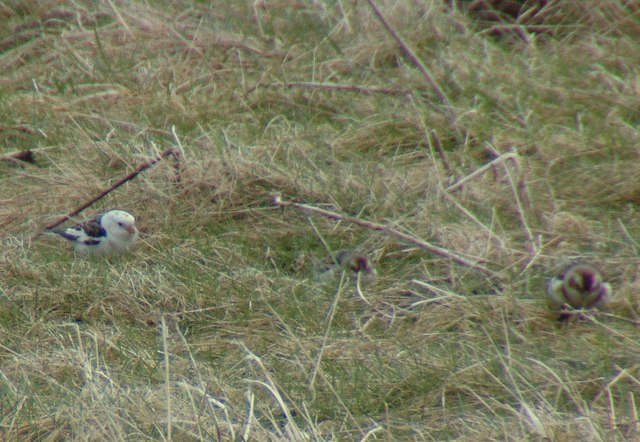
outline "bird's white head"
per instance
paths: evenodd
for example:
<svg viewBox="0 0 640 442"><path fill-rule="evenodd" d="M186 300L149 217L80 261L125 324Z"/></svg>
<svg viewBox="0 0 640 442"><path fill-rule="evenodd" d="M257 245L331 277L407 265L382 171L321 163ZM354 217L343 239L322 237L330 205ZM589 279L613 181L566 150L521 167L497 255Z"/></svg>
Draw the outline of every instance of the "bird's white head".
<svg viewBox="0 0 640 442"><path fill-rule="evenodd" d="M128 238L137 235L137 230L135 226L135 217L126 211L118 210L112 210L104 214L101 221L102 225L109 235L112 235L123 238Z"/></svg>

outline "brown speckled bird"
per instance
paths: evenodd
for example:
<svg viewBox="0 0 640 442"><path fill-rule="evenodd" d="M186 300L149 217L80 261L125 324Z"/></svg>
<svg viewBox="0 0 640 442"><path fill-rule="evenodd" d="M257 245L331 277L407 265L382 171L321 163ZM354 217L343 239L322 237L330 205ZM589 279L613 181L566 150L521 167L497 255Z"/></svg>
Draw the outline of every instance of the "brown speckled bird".
<svg viewBox="0 0 640 442"><path fill-rule="evenodd" d="M375 276L377 273L370 260L365 254L350 250L345 250L338 253L333 258L327 258L326 262L314 271L317 280L327 280L333 277L337 272L344 271L354 276L360 276L368 279Z"/></svg>
<svg viewBox="0 0 640 442"><path fill-rule="evenodd" d="M611 287L609 283L605 282L603 277L599 270L590 264L582 262L576 262L565 268L558 276L554 277L549 281L548 288L548 293L552 302L555 307L565 310L570 309L596 309L601 307L607 302L611 292Z"/></svg>
<svg viewBox="0 0 640 442"><path fill-rule="evenodd" d="M375 275L376 271L373 267L372 263L366 255L360 253L348 251L342 251L336 255L336 261L344 270L348 270L354 273L362 272L364 274L371 275Z"/></svg>

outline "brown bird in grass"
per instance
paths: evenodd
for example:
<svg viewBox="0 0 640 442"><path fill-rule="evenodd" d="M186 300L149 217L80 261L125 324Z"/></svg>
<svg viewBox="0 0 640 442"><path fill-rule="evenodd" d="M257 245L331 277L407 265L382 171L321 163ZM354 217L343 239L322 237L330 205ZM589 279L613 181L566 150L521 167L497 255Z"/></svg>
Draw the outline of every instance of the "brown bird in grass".
<svg viewBox="0 0 640 442"><path fill-rule="evenodd" d="M344 270L348 270L356 274L361 272L366 275L374 275L377 273L368 257L366 255L355 252L343 251L336 255L337 264L341 266Z"/></svg>
<svg viewBox="0 0 640 442"><path fill-rule="evenodd" d="M576 262L565 268L558 276L554 277L549 281L548 288L548 293L554 306L563 310L574 309L597 309L603 306L607 302L611 292L611 285L605 281L600 271L592 265L584 262ZM565 314L561 315L560 319L567 319L570 315Z"/></svg>
<svg viewBox="0 0 640 442"><path fill-rule="evenodd" d="M373 266L370 259L365 254L349 250L345 250L336 254L335 257L326 259L329 263L323 265L316 273L317 279L325 280L341 270L349 273L355 276L359 275L363 277L368 278L375 276L377 272Z"/></svg>

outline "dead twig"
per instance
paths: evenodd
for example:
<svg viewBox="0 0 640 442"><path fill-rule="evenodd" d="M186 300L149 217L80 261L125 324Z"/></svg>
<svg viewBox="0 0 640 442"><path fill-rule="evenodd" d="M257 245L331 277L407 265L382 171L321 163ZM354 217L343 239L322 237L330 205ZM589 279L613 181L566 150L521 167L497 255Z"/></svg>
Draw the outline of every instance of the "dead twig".
<svg viewBox="0 0 640 442"><path fill-rule="evenodd" d="M455 179L455 174L453 169L444 150L440 139L436 131L432 130L428 135L428 139L429 143L438 155L445 169L447 174L451 179Z"/></svg>
<svg viewBox="0 0 640 442"><path fill-rule="evenodd" d="M138 174L154 165L163 159L171 155L177 154L174 148L169 148L161 153L159 156L151 160L141 164L133 171L118 181L108 188L99 193L98 195L81 205L66 215L58 219L44 228L46 230L52 229L56 227L79 213L105 196L125 183L136 177ZM35 236L37 238L41 233Z"/></svg>
<svg viewBox="0 0 640 442"><path fill-rule="evenodd" d="M520 164L517 154L515 154L513 161L510 162L516 170L519 177L517 183L510 168L509 168L505 162L504 166L514 197L518 214L528 239L531 245L531 253L534 257L538 252L538 248L532 232L529 226L525 212L529 209L529 198L526 189L526 185Z"/></svg>
<svg viewBox="0 0 640 442"><path fill-rule="evenodd" d="M282 207L293 207L300 210L320 215L330 219L338 220L348 222L372 230L384 232L437 255L445 257L461 265L477 270L481 271L497 279L502 279L503 277L497 273L481 265L471 261L452 252L443 248L434 245L415 237L386 226L372 222L351 217L341 215L335 212L304 204L286 201L283 201L279 195L274 195L272 199L273 204Z"/></svg>
<svg viewBox="0 0 640 442"><path fill-rule="evenodd" d="M397 43L401 49L410 60L420 71L424 78L434 91L441 103L447 106L447 113L449 117L455 119L450 110L452 107L450 102L444 91L440 87L433 77L429 70L420 60L415 53L404 41L398 33L387 20L373 0L368 0L369 5L384 27Z"/></svg>

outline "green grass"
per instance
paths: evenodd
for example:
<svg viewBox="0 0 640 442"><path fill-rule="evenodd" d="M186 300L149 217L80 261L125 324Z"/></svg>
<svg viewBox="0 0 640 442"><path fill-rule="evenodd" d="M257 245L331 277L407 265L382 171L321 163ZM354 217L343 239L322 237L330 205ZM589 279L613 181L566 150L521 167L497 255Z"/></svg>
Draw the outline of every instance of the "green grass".
<svg viewBox="0 0 640 442"><path fill-rule="evenodd" d="M640 200L637 160L640 47L637 11L619 1L553 2L524 24L547 27L544 33L495 33L485 15L436 2L377 2L384 15L426 66L451 103L445 105L383 27L366 2L325 1L189 2L70 2L5 1L0 8L0 282L0 439L9 441L142 440L633 440L638 438L638 246L637 205ZM45 225L79 206L146 161L179 144L183 149L177 174L172 157L154 165L74 218L74 222L113 206L134 212L141 232L141 246L131 255L89 261L77 260L70 245L55 236L37 236ZM545 299L547 279L576 257L596 263L615 289L607 309L561 324ZM270 204L275 191L285 200L311 205L410 234L491 269L499 279L398 239L393 234ZM359 284L354 275L319 275L318 268L344 249L356 249L370 257L379 275ZM34 162L10 160L5 155L30 148ZM482 171L454 192L446 189L476 171ZM353 85L362 91L344 90L327 85Z"/></svg>

